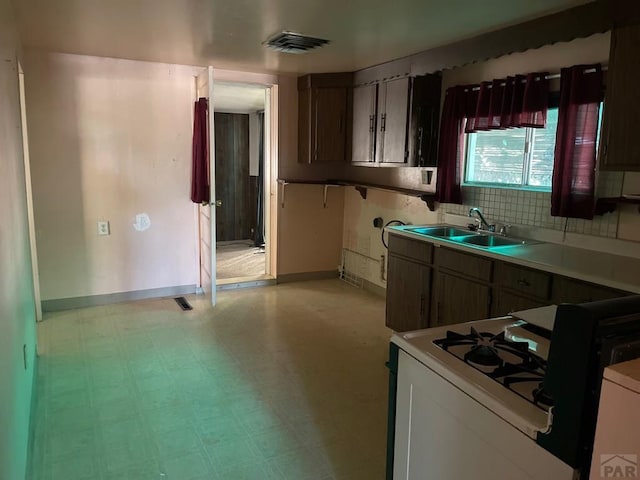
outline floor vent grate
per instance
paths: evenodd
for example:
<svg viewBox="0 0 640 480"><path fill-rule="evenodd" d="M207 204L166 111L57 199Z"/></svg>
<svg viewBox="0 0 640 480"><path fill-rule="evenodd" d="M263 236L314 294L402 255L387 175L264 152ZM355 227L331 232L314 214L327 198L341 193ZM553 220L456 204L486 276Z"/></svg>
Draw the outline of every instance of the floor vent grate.
<svg viewBox="0 0 640 480"><path fill-rule="evenodd" d="M185 297L178 297L174 298L175 301L180 307L183 311L189 311L193 309L193 308L186 299Z"/></svg>

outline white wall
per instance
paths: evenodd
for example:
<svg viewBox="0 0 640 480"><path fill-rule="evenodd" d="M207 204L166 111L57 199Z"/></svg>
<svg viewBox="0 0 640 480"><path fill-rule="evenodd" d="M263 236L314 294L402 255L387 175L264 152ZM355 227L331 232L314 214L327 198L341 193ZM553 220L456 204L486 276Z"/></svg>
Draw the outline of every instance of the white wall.
<svg viewBox="0 0 640 480"><path fill-rule="evenodd" d="M48 300L197 284L194 205L190 201L192 118L194 79L200 68L30 51L24 61L35 213L42 299ZM151 223L149 230L137 231L134 227L136 214L148 213ZM110 221L111 236L97 236L97 221Z"/></svg>
<svg viewBox="0 0 640 480"><path fill-rule="evenodd" d="M0 0L0 479L20 480L24 478L27 466L27 451L36 347L35 334L35 313L28 231L26 194L22 144L17 61L19 46L13 22L13 13L9 0ZM27 367L23 362L23 345L26 350Z"/></svg>

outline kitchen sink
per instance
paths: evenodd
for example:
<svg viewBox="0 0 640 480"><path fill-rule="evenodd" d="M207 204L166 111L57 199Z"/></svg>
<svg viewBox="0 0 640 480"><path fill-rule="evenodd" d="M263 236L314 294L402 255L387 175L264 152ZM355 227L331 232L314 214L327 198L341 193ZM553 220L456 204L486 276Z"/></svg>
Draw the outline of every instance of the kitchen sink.
<svg viewBox="0 0 640 480"><path fill-rule="evenodd" d="M443 226L445 227L421 227L408 229L408 231L422 235L445 238L457 237L462 236L466 236L470 234L470 231L468 230L451 227Z"/></svg>
<svg viewBox="0 0 640 480"><path fill-rule="evenodd" d="M484 231L475 233L462 227L458 227L445 225L434 225L436 226L403 227L404 230L416 234L452 243L471 246L484 249L489 249L505 247L519 246L538 242L510 237L502 236Z"/></svg>
<svg viewBox="0 0 640 480"><path fill-rule="evenodd" d="M460 243L467 244L490 248L498 247L522 245L526 242L518 239L502 237L491 235L473 235L454 239Z"/></svg>

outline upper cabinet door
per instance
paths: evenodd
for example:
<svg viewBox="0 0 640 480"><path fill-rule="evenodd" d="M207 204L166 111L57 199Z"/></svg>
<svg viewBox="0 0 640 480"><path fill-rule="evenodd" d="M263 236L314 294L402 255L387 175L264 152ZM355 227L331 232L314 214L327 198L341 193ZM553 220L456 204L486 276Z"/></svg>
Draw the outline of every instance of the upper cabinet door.
<svg viewBox="0 0 640 480"><path fill-rule="evenodd" d="M394 164L404 164L408 161L407 138L407 132L409 112L409 94L411 86L411 79L407 77L384 82L380 86L378 118L379 122L378 135L379 135L377 156L379 163Z"/></svg>
<svg viewBox="0 0 640 480"><path fill-rule="evenodd" d="M351 105L352 99L351 92L353 77L351 73L328 73L307 75L298 78L298 161L302 163L317 163L344 162L348 161L351 153Z"/></svg>
<svg viewBox="0 0 640 480"><path fill-rule="evenodd" d="M347 103L348 97L347 88L317 88L312 91L315 104L313 110L315 117L312 121L315 127L313 131L314 139L314 155L313 162L345 162L346 148L347 114Z"/></svg>
<svg viewBox="0 0 640 480"><path fill-rule="evenodd" d="M637 139L640 128L640 66L638 59L638 47L640 43L640 26L635 25L617 28L612 32L611 48L605 105L605 114L601 164L602 170L629 170L636 171L640 170L640 143Z"/></svg>
<svg viewBox="0 0 640 480"><path fill-rule="evenodd" d="M352 155L352 162L357 163L370 163L375 161L375 140L377 95L378 85L365 85L353 88L353 132Z"/></svg>

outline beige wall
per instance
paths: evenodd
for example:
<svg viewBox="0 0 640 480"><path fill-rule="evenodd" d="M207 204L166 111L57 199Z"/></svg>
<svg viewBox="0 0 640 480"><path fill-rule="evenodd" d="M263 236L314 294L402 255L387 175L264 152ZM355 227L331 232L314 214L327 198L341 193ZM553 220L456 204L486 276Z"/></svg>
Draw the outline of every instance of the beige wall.
<svg viewBox="0 0 640 480"><path fill-rule="evenodd" d="M323 187L316 185L299 185L295 184L286 186L285 207L281 207L280 197L281 188L276 189L279 201L276 208L278 217L278 243L277 274L281 275L294 273L336 270L340 262L343 216L343 194L341 188L333 188L329 190L327 208L323 208ZM332 176L332 172L341 170L339 166L306 165L298 163L297 140L298 117L297 88L297 77L284 76L279 78L279 113L279 149L278 178L289 179L305 178L326 179Z"/></svg>
<svg viewBox="0 0 640 480"><path fill-rule="evenodd" d="M362 199L359 193L353 188L345 188L345 201L343 239L343 247L349 251L345 252L347 269L370 282L382 287L386 286L386 281L382 279L381 270L381 256L384 256L385 270L387 252L382 243L381 236L381 230L373 226L373 219L380 216L385 224L392 220L399 220L405 223L420 224L437 223L438 219L437 213L429 211L427 205L420 199L395 193L369 189L366 199ZM355 255L351 252L357 252L363 255Z"/></svg>
<svg viewBox="0 0 640 480"><path fill-rule="evenodd" d="M25 72L35 213L42 299L47 300L197 284L194 205L190 202L193 78L201 69L197 68L83 56L29 52L25 62ZM147 213L152 224L145 232L134 229L136 214ZM97 236L97 221L110 221L111 236Z"/></svg>
<svg viewBox="0 0 640 480"><path fill-rule="evenodd" d="M278 275L308 272L316 272L337 271L340 261L344 205L344 193L342 187L330 188L327 195L327 206L323 207L323 186L292 184L286 186L284 207L278 206L279 223L278 240Z"/></svg>
<svg viewBox="0 0 640 480"><path fill-rule="evenodd" d="M447 87L468 83L477 83L516 74L520 74L539 71L547 71L558 74L561 68L583 63L608 63L610 39L610 33L604 33L581 39L577 39L571 42L559 43L546 46L520 53L516 53L454 69L444 70L443 75L443 97ZM559 81L555 81L551 86L559 88Z"/></svg>
<svg viewBox="0 0 640 480"><path fill-rule="evenodd" d="M17 58L20 53L18 40L13 21L13 13L9 0L0 0L0 387L0 479L24 479L27 466L28 439L36 347L35 332L35 307L28 233L25 179L22 144ZM23 360L23 347L26 353L26 366Z"/></svg>

